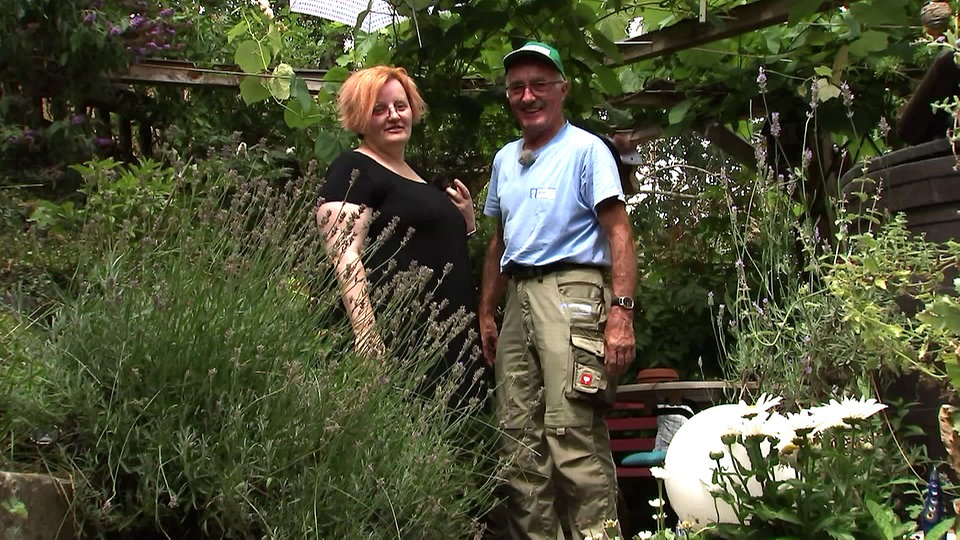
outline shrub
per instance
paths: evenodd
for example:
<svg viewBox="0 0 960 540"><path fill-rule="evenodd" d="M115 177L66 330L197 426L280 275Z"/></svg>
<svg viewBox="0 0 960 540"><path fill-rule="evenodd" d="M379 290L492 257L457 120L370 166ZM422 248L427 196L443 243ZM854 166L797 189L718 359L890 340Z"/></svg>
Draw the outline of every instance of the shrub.
<svg viewBox="0 0 960 540"><path fill-rule="evenodd" d="M116 532L174 537L465 538L475 533L492 488L485 473L485 446L476 438L479 424L471 414L451 411L446 405L451 387L463 373L446 373L435 394L420 395L422 378L444 345L445 330L458 321L432 321L439 332L397 328L397 332L422 336L413 351L383 362L354 354L348 321L338 312L339 294L312 216L317 177L312 173L280 190L261 179L223 184L195 210L172 202L140 241L93 239L107 247L84 268L79 297L66 303L56 317L48 346L34 359L44 370L39 397L15 397L21 381L0 379L13 391L0 395L0 409L10 413L3 444L11 466L45 468L72 476L80 530L91 537ZM422 306L409 300L419 282L407 276L408 287L395 286L385 320L410 321ZM39 447L30 438L38 427L56 434L56 443Z"/></svg>

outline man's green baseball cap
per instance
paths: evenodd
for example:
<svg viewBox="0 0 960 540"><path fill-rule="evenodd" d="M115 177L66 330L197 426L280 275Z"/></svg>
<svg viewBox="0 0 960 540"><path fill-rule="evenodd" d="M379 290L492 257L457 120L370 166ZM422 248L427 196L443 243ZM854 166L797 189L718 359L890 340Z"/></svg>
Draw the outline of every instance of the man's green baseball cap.
<svg viewBox="0 0 960 540"><path fill-rule="evenodd" d="M507 54L503 59L503 63L505 70L509 70L516 61L527 58L534 59L547 63L555 67L564 78L565 76L563 65L557 50L551 46L545 43L536 41L529 41L521 47Z"/></svg>

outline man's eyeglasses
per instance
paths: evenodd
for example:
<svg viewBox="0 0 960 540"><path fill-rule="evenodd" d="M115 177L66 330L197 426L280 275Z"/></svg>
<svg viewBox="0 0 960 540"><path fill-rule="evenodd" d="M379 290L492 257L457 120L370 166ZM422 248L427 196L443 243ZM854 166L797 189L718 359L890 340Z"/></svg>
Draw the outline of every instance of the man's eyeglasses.
<svg viewBox="0 0 960 540"><path fill-rule="evenodd" d="M548 89L554 85L566 82L563 80L548 81L542 80L536 80L528 83L513 83L507 86L506 93L509 98L520 98L528 87L534 95L542 95L548 91Z"/></svg>

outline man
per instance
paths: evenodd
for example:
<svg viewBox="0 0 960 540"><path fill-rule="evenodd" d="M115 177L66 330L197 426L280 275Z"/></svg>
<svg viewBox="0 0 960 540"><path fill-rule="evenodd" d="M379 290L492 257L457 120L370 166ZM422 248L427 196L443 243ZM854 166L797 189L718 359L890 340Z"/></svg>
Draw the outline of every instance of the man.
<svg viewBox="0 0 960 540"><path fill-rule="evenodd" d="M603 522L616 519L616 478L604 416L605 409L612 403L616 380L634 360L633 301L636 279L636 254L616 163L604 143L597 137L566 122L562 107L569 88L558 52L546 43L530 42L504 57L508 103L522 130L522 138L503 147L495 157L484 213L498 219L498 228L488 246L484 267L479 318L485 360L496 368L498 421L505 433L502 451L511 463L506 475L508 525L512 538L555 540L565 527L576 540L600 532ZM505 291L507 296L502 333L498 333L494 315ZM613 295L603 280L609 269Z"/></svg>

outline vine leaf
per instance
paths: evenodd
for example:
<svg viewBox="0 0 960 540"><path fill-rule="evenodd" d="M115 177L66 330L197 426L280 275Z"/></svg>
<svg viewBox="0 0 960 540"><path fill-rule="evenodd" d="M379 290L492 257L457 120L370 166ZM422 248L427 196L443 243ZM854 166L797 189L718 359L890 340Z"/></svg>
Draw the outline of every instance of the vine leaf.
<svg viewBox="0 0 960 540"><path fill-rule="evenodd" d="M284 120L287 126L296 129L302 129L320 123L324 118L322 112L311 102L305 106L298 100L290 100L286 105L284 112Z"/></svg>
<svg viewBox="0 0 960 540"><path fill-rule="evenodd" d="M290 96L299 102L301 110L309 110L313 105L313 100L309 92L306 82L303 78L294 75L292 78L290 88Z"/></svg>
<svg viewBox="0 0 960 540"><path fill-rule="evenodd" d="M263 86L259 76L244 76L239 86L242 99L248 105L267 99L271 96L270 90Z"/></svg>
<svg viewBox="0 0 960 540"><path fill-rule="evenodd" d="M232 43L234 39L248 32L250 29L249 23L245 20L243 20L237 24L228 32L227 37L227 42Z"/></svg>
<svg viewBox="0 0 960 540"><path fill-rule="evenodd" d="M268 67L270 59L266 50L257 42L253 40L246 40L238 45L235 55L235 62L245 73L256 74L265 71Z"/></svg>
<svg viewBox="0 0 960 540"><path fill-rule="evenodd" d="M314 150L315 154L320 160L330 162L349 146L337 136L337 134L331 131L320 131L315 140Z"/></svg>
<svg viewBox="0 0 960 540"><path fill-rule="evenodd" d="M887 33L878 31L867 31L862 34L860 38L849 45L849 52L855 56L864 57L868 56L871 52L884 51L887 47L889 37Z"/></svg>
<svg viewBox="0 0 960 540"><path fill-rule="evenodd" d="M294 70L289 64L281 63L274 68L272 76L267 82L267 87L273 97L281 101L286 100L291 97L291 79L294 74Z"/></svg>
<svg viewBox="0 0 960 540"><path fill-rule="evenodd" d="M788 20L790 24L795 24L805 18L817 13L822 2L822 0L795 0L789 14Z"/></svg>
<svg viewBox="0 0 960 540"><path fill-rule="evenodd" d="M687 99L672 107L669 112L669 121L671 125L673 125L681 123L686 115L692 104L691 100Z"/></svg>

